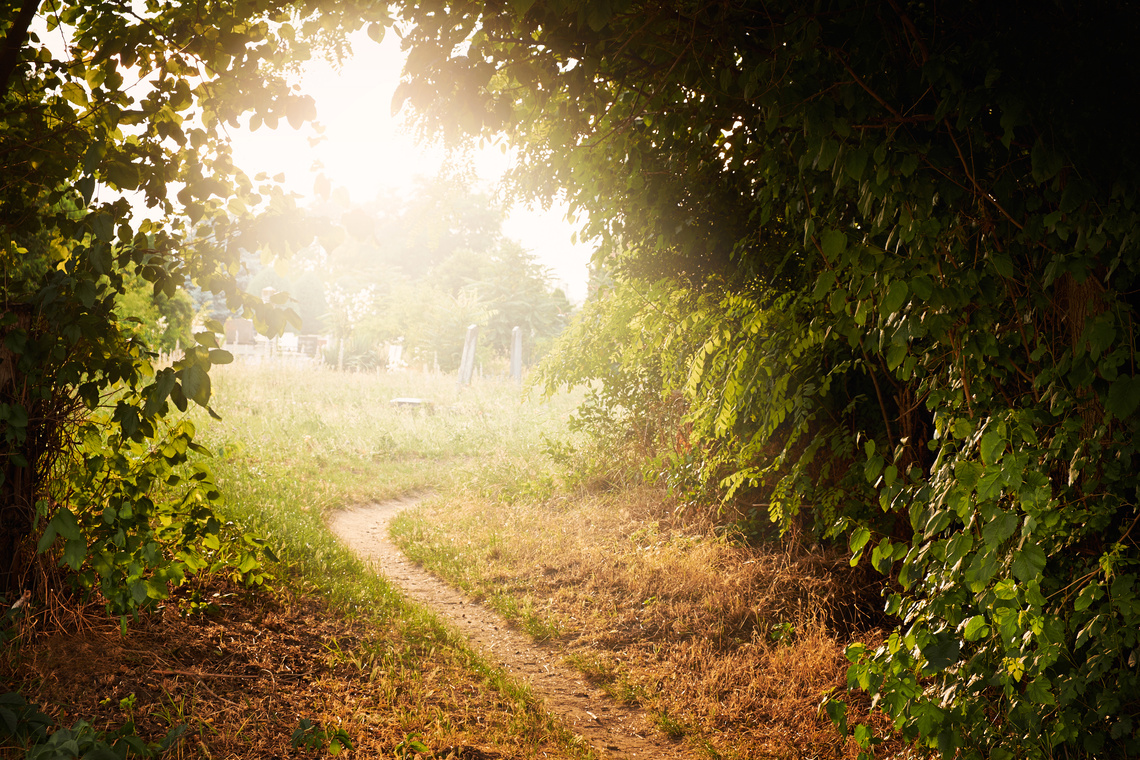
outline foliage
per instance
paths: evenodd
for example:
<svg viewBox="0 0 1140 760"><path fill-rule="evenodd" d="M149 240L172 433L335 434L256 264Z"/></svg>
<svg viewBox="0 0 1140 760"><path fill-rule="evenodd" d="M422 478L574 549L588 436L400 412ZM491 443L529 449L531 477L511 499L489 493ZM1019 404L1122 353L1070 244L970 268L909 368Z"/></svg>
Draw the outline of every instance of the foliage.
<svg viewBox="0 0 1140 760"><path fill-rule="evenodd" d="M134 329L124 316L150 317L140 312L139 286L151 289L156 304L185 305L178 292L192 283L242 311L265 332L279 332L291 314L240 291L236 278L242 253L266 247L282 257L314 237L279 187L252 181L232 164L226 130L248 117L253 127L285 120L297 128L314 116L313 100L292 90L284 69L322 50L336 55L341 34L370 23L375 37L387 22L386 7L364 1L345 4L246 2L210 10L182 3L119 4L29 0L0 12L4 35L0 57L0 250L6 275L0 285L0 416L4 421L0 463L0 591L15 592L44 582L33 570L33 553L63 536L62 558L84 585L100 585L115 610L150 602L199 561L181 555L218 538L208 505L215 497L204 470L179 474L192 432L180 423L163 422L177 410L210 403L209 368L230 359L216 344L217 325L188 338L185 356L169 368L155 370L152 350L171 338ZM136 215L133 204L147 207L150 219Z"/></svg>
<svg viewBox="0 0 1140 760"><path fill-rule="evenodd" d="M336 756L344 749L352 749L353 745L350 737L343 728L333 729L322 727L319 722L315 723L310 718L302 718L290 739L290 744L294 749L302 747L311 750L327 750L331 756Z"/></svg>
<svg viewBox="0 0 1140 760"><path fill-rule="evenodd" d="M548 196L559 190L589 215L605 264L620 283L667 278L654 303L682 303L684 323L707 339L699 350L665 355L687 363L689 420L726 492L752 486L784 525L806 507L825 534L848 539L855 561L869 561L886 575L887 609L899 625L881 648L849 650L851 685L870 691L904 738L950 757L1102 756L1140 753L1138 572L1136 433L1140 395L1134 360L1139 221L1135 125L1112 83L1138 80L1127 31L1138 23L1134 6L1114 1L1091 5L878 3L701 4L540 0L500 5L426 2L407 6L409 63L397 102L410 101L425 122L452 133L506 131L522 148L515 178L520 192ZM564 379L620 384L637 380L613 372L584 326L572 333L584 358ZM614 329L606 335L651 367L663 345ZM612 300L582 317L610 314L619 326L623 305ZM854 735L869 751L878 739L860 725ZM675 374L662 374L658 399L673 391Z"/></svg>
<svg viewBox="0 0 1140 760"><path fill-rule="evenodd" d="M185 730L185 726L179 726L171 730L160 743L147 743L136 734L133 721L128 721L116 730L107 732L97 731L85 721L79 720L70 728L59 727L48 733L53 723L50 717L15 693L0 694L0 742L6 745L19 746L26 750L25 757L29 760L72 760L76 758L110 758L122 760L130 756L145 758L158 758L175 746Z"/></svg>
<svg viewBox="0 0 1140 760"><path fill-rule="evenodd" d="M169 353L181 345L192 343L192 322L195 316L194 302L184 289L177 289L171 297L164 292L153 292L151 285L135 272L126 274L124 292L116 301L114 310L120 321L120 329L130 338L135 338L153 350Z"/></svg>
<svg viewBox="0 0 1140 760"><path fill-rule="evenodd" d="M536 263L534 255L502 235L505 213L500 205L456 179L443 177L423 183L405 198L382 197L350 207L345 197L318 205L314 212L337 221L349 234L329 234L301 259L324 280L328 309L323 320L336 337L345 339L345 357L340 357L339 345L328 352L332 363L352 367L370 367L385 363L382 344L402 343L410 359L451 372L458 367L468 325L480 326L480 361L509 356L513 327L521 327L527 364L537 360L564 326L571 307L562 292L550 289L548 273ZM312 281L311 273L295 283Z"/></svg>
<svg viewBox="0 0 1140 760"><path fill-rule="evenodd" d="M675 328L685 312L683 294L663 282L648 288L632 282L605 289L589 300L542 365L540 380L548 394L562 385L588 385L584 400L571 421L571 430L588 430L606 453L601 459L610 470L604 476L617 478L628 453L635 457L651 456L659 442L664 443L675 433L679 415L668 399L684 385L683 370L686 353L684 336ZM674 453L683 455L688 442L678 433Z"/></svg>

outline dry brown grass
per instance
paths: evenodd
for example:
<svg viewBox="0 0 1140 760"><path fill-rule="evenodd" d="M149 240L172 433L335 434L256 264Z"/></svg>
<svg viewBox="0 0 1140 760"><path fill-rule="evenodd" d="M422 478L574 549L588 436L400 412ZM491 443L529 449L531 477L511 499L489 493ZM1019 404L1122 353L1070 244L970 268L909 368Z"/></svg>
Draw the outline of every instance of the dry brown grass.
<svg viewBox="0 0 1140 760"><path fill-rule="evenodd" d="M855 638L875 640L882 633L856 624L872 619L851 610L852 602L867 596L870 580L837 553L795 545L755 548L726 539L709 521L678 518L662 493L645 487L615 495L579 494L536 503L503 501L474 493L458 500L430 502L396 523L397 538L408 553L473 593L484 596L513 616L525 630L554 632L570 663L603 685L617 698L639 703L658 716L661 731L705 748L711 756L750 758L846 758L858 755L855 745L838 737L818 708L827 693L846 689L844 646Z"/></svg>
<svg viewBox="0 0 1140 760"><path fill-rule="evenodd" d="M497 676L439 631L434 639L419 629L409 635L407 618L377 627L376 621L343 619L314 597L283 591L251 593L217 580L204 594L221 604L215 613L183 617L173 605L131 624L127 637L102 611L40 626L10 646L0 664L0 681L19 687L25 698L38 703L58 724L70 725L79 717L102 729L113 729L134 718L140 736L155 742L176 725L185 724L188 732L168 757L210 759L328 756L326 749L292 748L290 739L303 717L330 732L343 728L355 746L348 758L391 758L398 744L415 735L433 751L432 757L477 760L531 757L581 758L584 753L566 742L566 734L539 711L534 702L498 687ZM22 749L0 746L0 757L22 756Z"/></svg>

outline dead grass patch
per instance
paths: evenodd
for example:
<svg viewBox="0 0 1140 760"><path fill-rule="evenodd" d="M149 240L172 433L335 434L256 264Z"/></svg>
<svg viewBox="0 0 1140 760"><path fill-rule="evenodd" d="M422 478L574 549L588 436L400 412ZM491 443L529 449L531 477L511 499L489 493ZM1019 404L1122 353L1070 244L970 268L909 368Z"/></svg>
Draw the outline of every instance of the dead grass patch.
<svg viewBox="0 0 1140 760"><path fill-rule="evenodd" d="M93 611L78 624L48 624L10 644L0 665L0 679L37 703L61 726L81 718L103 729L114 729L133 718L142 737L157 742L175 725L188 726L171 758L276 758L326 756L327 741L313 748L293 747L289 741L303 719L329 734L343 728L355 747L344 757L391 758L399 744L416 738L438 758L583 757L583 752L567 743L565 732L542 713L533 700L498 687L499 676L449 639L449 634L407 620L346 620L314 596L282 590L254 593L217 579L201 593L218 604L215 612L184 617L174 604L131 623L124 637L117 622ZM0 758L23 753L17 747L0 747Z"/></svg>
<svg viewBox="0 0 1140 760"><path fill-rule="evenodd" d="M843 554L794 545L753 548L726 539L711 522L678 517L660 491L642 488L615 494L562 496L541 503L497 501L493 495L470 494L459 500L429 502L394 523L397 539L408 554L477 596L511 596L517 608L529 610L557 632L568 662L623 701L638 703L654 714L664 735L683 736L715 756L747 758L854 758L858 748L838 736L818 709L826 694L845 690L847 662L842 652L851 639L874 640L883 635L869 625L877 616L852 608L871 595L872 580L849 566Z"/></svg>

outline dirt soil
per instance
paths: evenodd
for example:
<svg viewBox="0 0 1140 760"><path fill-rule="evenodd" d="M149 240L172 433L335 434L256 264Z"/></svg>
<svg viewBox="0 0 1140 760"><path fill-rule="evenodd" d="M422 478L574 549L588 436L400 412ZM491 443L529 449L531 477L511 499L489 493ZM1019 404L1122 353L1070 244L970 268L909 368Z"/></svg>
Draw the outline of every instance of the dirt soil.
<svg viewBox="0 0 1140 760"><path fill-rule="evenodd" d="M584 680L580 674L562 664L560 654L552 648L532 641L528 635L512 629L495 613L479 605L407 559L389 539L387 526L395 515L419 502L415 497L376 504L368 504L336 512L330 520L330 527L343 541L411 599L422 604L459 630L475 649L530 686L533 692L544 700L546 709L589 743L602 758L694 758L683 746L662 736L651 724L644 711L621 704Z"/></svg>

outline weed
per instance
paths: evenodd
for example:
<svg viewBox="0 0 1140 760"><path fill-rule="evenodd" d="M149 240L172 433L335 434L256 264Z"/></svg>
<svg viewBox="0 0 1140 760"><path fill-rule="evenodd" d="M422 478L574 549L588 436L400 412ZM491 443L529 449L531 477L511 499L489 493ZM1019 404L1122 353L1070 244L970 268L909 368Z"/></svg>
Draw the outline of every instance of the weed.
<svg viewBox="0 0 1140 760"><path fill-rule="evenodd" d="M789 621L771 625L768 633L769 639L773 642L779 644L791 642L796 634L795 625Z"/></svg>
<svg viewBox="0 0 1140 760"><path fill-rule="evenodd" d="M575 651L566 655L563 661L581 673L589 680L595 683L606 684L612 683L615 679L614 664L609 658L591 651Z"/></svg>
<svg viewBox="0 0 1140 760"><path fill-rule="evenodd" d="M213 372L213 407L223 415L220 423L196 416L202 444L217 452L210 465L227 499L219 515L233 523L237 543L215 552L247 552L262 565L255 574L276 576L275 588L251 592L208 570L178 589L165 609L133 621L123 637L103 619L81 621L81 651L69 631L37 641L18 662L1 663L0 679L39 693L55 714L74 705L97 715L100 731L121 717L119 699L134 691L133 717L152 740L176 721L195 726L198 742L181 756L285 756L292 733L300 746L348 749L348 734L360 756L389 756L400 739L417 733L430 746L483 745L513 756L548 756L565 760L586 754L572 735L546 715L533 695L467 651L461 641L424 610L408 605L390 585L348 552L327 529L323 517L334 508L430 489L448 496L480 480L484 471L506 476L516 464L534 459L539 430L558 437L567 404L521 404L516 385L484 383L457 392L453 379L411 374L383 376L231 365ZM433 397L439 413L409 416L389 407L392 396ZM540 455L522 469L531 474L545 466ZM108 684L113 684L110 703L100 705Z"/></svg>
<svg viewBox="0 0 1140 760"><path fill-rule="evenodd" d="M394 749L395 757L401 760L410 760L418 754L431 752L430 748L422 742L419 734L414 733L407 736L396 745Z"/></svg>
<svg viewBox="0 0 1140 760"><path fill-rule="evenodd" d="M299 721L297 729L293 732L290 742L291 747L296 748L303 747L310 750L327 750L331 755L336 756L344 749L353 749L353 744L348 734L341 728L332 729L324 727L308 718L304 718Z"/></svg>
<svg viewBox="0 0 1140 760"><path fill-rule="evenodd" d="M682 722L670 716L667 712L660 711L653 714L653 722L665 735L674 740L678 740L682 738L689 732L689 728Z"/></svg>
<svg viewBox="0 0 1140 760"><path fill-rule="evenodd" d="M776 547L754 547L725 539L692 508L679 517L674 503L659 491L647 488L607 494L562 494L546 500L504 502L488 495L489 472L483 482L446 498L431 501L396 520L392 532L405 551L457 585L486 596L496 608L520 621L528 605L541 609L541 619L559 621L557 644L566 647L565 660L615 699L665 716L692 715L684 725L661 722L660 729L670 735L680 730L695 743L724 740L723 726L734 726L726 747L716 749L727 756L754 757L758 746L770 755L805 753L840 758L846 752L816 709L823 692L844 683L843 643L825 621L854 587L845 558Z"/></svg>

